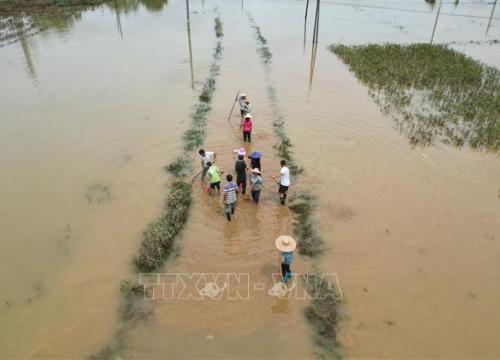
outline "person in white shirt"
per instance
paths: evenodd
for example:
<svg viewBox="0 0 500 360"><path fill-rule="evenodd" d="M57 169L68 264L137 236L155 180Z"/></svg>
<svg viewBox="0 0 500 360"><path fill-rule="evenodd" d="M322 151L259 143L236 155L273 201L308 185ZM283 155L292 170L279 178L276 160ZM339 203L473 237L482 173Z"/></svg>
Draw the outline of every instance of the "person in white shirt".
<svg viewBox="0 0 500 360"><path fill-rule="evenodd" d="M201 162L202 168L201 181L203 182L208 170L210 166L209 167L208 163L214 163L216 159L216 155L215 152L204 151L206 150L200 148L199 153L200 157L201 155Z"/></svg>
<svg viewBox="0 0 500 360"><path fill-rule="evenodd" d="M288 189L290 185L290 173L289 169L286 165L286 161L281 159L280 163L281 167L279 178L279 182L277 181L279 185L279 189L280 201L282 205L285 205L286 198ZM275 177L271 177L275 180L276 181Z"/></svg>
<svg viewBox="0 0 500 360"><path fill-rule="evenodd" d="M244 112L243 116L248 115L246 114L251 114L252 110L251 107L250 102L247 98L247 100L245 100L243 108L243 112Z"/></svg>
<svg viewBox="0 0 500 360"><path fill-rule="evenodd" d="M242 93L237 100L239 104L241 116L243 117L245 114L245 108L246 104L245 103L247 100L247 95L243 93Z"/></svg>

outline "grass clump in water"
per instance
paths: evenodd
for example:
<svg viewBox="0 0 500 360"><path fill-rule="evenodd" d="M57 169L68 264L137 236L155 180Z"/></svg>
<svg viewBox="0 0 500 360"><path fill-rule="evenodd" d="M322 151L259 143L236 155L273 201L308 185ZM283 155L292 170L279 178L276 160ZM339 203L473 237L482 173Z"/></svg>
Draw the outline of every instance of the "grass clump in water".
<svg viewBox="0 0 500 360"><path fill-rule="evenodd" d="M163 265L165 261L174 251L174 242L175 236L179 234L183 227L188 217L188 211L191 204L192 197L191 196L192 186L186 182L180 181L175 181L171 188L166 202L164 215L149 224L143 234L143 238L139 253L134 260L135 267L138 272L149 272L157 270Z"/></svg>
<svg viewBox="0 0 500 360"><path fill-rule="evenodd" d="M338 310L339 301L335 290L331 288L330 283L316 274L308 274L307 283L308 294L312 297L309 304L305 309L305 315L309 322L315 330L315 340L318 345L329 352L328 357L339 357L336 350L339 345L337 341L337 326L340 316Z"/></svg>
<svg viewBox="0 0 500 360"><path fill-rule="evenodd" d="M293 195L290 200L289 208L292 212L294 217L294 234L298 241L299 254L313 257L319 255L323 250L324 243L315 227L313 219L315 207L315 199L313 195L307 192L300 192Z"/></svg>
<svg viewBox="0 0 500 360"><path fill-rule="evenodd" d="M152 308L150 307L146 308L146 305L152 305L149 303L144 301L144 294L145 290L143 285L133 283L127 280L121 282L120 290L122 297L122 303L118 308L120 316L123 321L133 320L135 321L148 319L152 314Z"/></svg>
<svg viewBox="0 0 500 360"><path fill-rule="evenodd" d="M357 46L331 45L330 50L339 57L370 90L371 95L386 114L391 114L402 132L406 134L412 144L431 145L436 139L461 147L466 144L474 148L483 148L494 151L500 151L500 71L472 59L461 53L442 45L418 44L406 45L386 44L384 45L365 45Z"/></svg>
<svg viewBox="0 0 500 360"><path fill-rule="evenodd" d="M190 163L188 158L184 156L179 156L172 162L165 167L166 170L171 174L176 177L182 177L186 175L191 169Z"/></svg>
<svg viewBox="0 0 500 360"><path fill-rule="evenodd" d="M272 55L272 54L267 45L267 39L263 36L259 26L257 26L252 16L247 12L247 15L251 23L252 28L254 31L255 37L260 46L257 50L264 64L267 65L271 63Z"/></svg>
<svg viewBox="0 0 500 360"><path fill-rule="evenodd" d="M223 28L222 23L219 17L216 17L215 20L215 29L216 37L219 38L223 37Z"/></svg>

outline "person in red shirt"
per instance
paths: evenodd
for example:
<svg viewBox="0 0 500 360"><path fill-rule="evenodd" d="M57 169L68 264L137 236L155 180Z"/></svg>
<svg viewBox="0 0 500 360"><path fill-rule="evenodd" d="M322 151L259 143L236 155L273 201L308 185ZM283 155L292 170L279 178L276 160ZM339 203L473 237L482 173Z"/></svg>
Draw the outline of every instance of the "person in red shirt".
<svg viewBox="0 0 500 360"><path fill-rule="evenodd" d="M246 114L243 121L242 121L241 125L243 132L243 136L244 142L246 142L248 138L248 142L251 142L252 123L251 119L252 117L250 114Z"/></svg>

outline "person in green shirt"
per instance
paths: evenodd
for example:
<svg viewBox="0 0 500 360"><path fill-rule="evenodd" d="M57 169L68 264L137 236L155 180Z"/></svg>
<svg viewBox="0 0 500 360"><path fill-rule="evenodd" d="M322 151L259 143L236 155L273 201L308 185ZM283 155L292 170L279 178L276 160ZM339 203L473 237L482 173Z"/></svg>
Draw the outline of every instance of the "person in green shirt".
<svg viewBox="0 0 500 360"><path fill-rule="evenodd" d="M219 196L220 192L220 188L221 176L223 173L216 165L211 163L212 162L208 162L207 164L209 168L207 172L207 176L208 176L210 182L210 186L209 193L211 195L213 190L217 189L217 193Z"/></svg>

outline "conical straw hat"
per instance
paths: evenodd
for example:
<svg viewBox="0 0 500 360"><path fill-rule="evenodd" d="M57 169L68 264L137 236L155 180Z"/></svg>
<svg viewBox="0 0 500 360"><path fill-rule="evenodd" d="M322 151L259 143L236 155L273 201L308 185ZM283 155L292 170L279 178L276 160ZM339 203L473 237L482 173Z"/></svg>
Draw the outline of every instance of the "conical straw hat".
<svg viewBox="0 0 500 360"><path fill-rule="evenodd" d="M285 252L290 252L295 250L296 246L296 241L290 236L286 235L282 235L277 238L275 243L278 250Z"/></svg>

